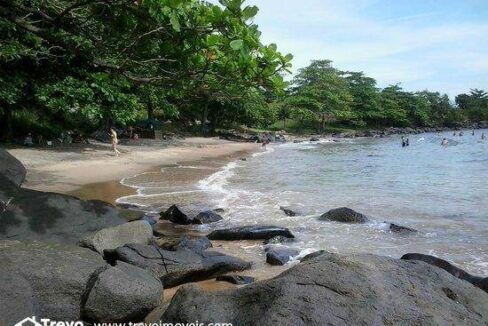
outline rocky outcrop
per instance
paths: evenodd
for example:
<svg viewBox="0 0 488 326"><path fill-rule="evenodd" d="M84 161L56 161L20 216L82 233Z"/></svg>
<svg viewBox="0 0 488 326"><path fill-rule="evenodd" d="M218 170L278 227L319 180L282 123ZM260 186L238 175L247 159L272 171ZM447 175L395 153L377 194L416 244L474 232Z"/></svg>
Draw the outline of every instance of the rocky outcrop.
<svg viewBox="0 0 488 326"><path fill-rule="evenodd" d="M217 276L216 281L222 281L237 285L241 285L253 283L255 280L255 278L247 276L235 275L225 275L221 276Z"/></svg>
<svg viewBox="0 0 488 326"><path fill-rule="evenodd" d="M89 294L84 306L83 313L86 319L90 321L118 322L143 320L148 313L162 302L162 298L163 288L160 280L156 278L150 273L142 269L119 261L116 266L110 267L100 273L94 283Z"/></svg>
<svg viewBox="0 0 488 326"><path fill-rule="evenodd" d="M440 268L444 270L458 278L468 282L480 288L488 293L488 277L475 276L461 269L442 259L429 255L422 254L416 253L409 253L402 256L401 259L406 260L413 260L422 261L429 264Z"/></svg>
<svg viewBox="0 0 488 326"><path fill-rule="evenodd" d="M163 237L156 240L157 245L163 249L171 251L186 250L197 252L202 252L213 246L210 241L207 237L194 237L184 236L182 237Z"/></svg>
<svg viewBox="0 0 488 326"><path fill-rule="evenodd" d="M17 241L0 241L0 287L2 291L0 298L0 325L12 325L27 316L41 316L50 318L54 320L85 320L105 322L111 321L104 316L92 313L87 307L87 303L96 300L99 310L118 312L117 320L130 321L140 321L147 311L156 307L156 303L153 299L146 304L131 307L132 303L140 297L149 298L161 296L162 286L153 285L160 280L153 279L149 280L150 275L142 269L134 267L129 271L125 269L126 276L115 272L112 267L105 262L100 255L88 249L75 246L68 246L60 244L50 244L34 242L25 243ZM117 292L117 299L107 295L102 297L93 291L94 285L108 292ZM101 275L109 276L110 282L106 283L105 277L100 278ZM128 289L116 288L115 284L119 284ZM131 280L138 280L128 288ZM138 293L134 297L133 289Z"/></svg>
<svg viewBox="0 0 488 326"><path fill-rule="evenodd" d="M36 191L19 187L25 176L25 169L21 163L2 149L0 149L0 239L33 241L34 240L70 244L76 244L79 240L100 229L121 224L125 222L113 206L100 201L83 201L71 196Z"/></svg>
<svg viewBox="0 0 488 326"><path fill-rule="evenodd" d="M271 265L284 265L291 260L291 259L299 254L299 251L295 249L286 247L278 246L272 246L274 247L266 248L266 262Z"/></svg>
<svg viewBox="0 0 488 326"><path fill-rule="evenodd" d="M325 213L319 217L319 220L326 221L333 221L345 223L365 223L369 221L366 215L357 212L349 208L345 207L333 209Z"/></svg>
<svg viewBox="0 0 488 326"><path fill-rule="evenodd" d="M92 233L105 228L118 225L126 222L112 205L99 201L85 201L69 196L52 193L46 193L22 188L17 190L10 204L4 213L0 215L0 239L53 242L76 245L82 239Z"/></svg>
<svg viewBox="0 0 488 326"><path fill-rule="evenodd" d="M9 153L2 148L0 148L0 181L3 186L6 186L6 183L8 183L12 186L20 187L25 178L26 174L26 170L24 166L14 157Z"/></svg>
<svg viewBox="0 0 488 326"><path fill-rule="evenodd" d="M131 244L109 251L105 251L105 255L109 261L113 262L119 260L148 270L161 280L165 288L170 288L184 283L216 278L214 277L234 271L241 271L250 268L250 264L240 259L217 252L195 252L188 250L169 251L161 249L155 246L145 245Z"/></svg>
<svg viewBox="0 0 488 326"><path fill-rule="evenodd" d="M417 231L417 230L407 227L398 225L393 223L389 223L389 230L394 233L407 234L416 233Z"/></svg>
<svg viewBox="0 0 488 326"><path fill-rule="evenodd" d="M183 323L197 320L203 323L220 322L224 321L236 325L431 325L485 325L488 321L488 295L479 289L437 268L422 262L413 262L372 255L351 255L347 256L325 253L297 265L272 279L251 284L238 289L213 292L205 292L194 286L184 286L177 293L161 318L166 323Z"/></svg>
<svg viewBox="0 0 488 326"><path fill-rule="evenodd" d="M176 224L186 225L193 224L204 224L216 222L222 219L220 215L214 211L206 209L200 210L196 207L181 207L177 205L173 205L165 211L160 214L162 220L168 220Z"/></svg>
<svg viewBox="0 0 488 326"><path fill-rule="evenodd" d="M251 226L247 226L237 227L226 229L215 230L208 235L209 240L265 240L270 239L277 236L281 236L289 238L294 238L293 234L292 234L288 228L279 227L275 226L268 226L255 225Z"/></svg>
<svg viewBox="0 0 488 326"><path fill-rule="evenodd" d="M126 244L138 243L139 244L149 244L152 238L152 228L148 222L144 221L135 221L103 229L92 234L80 241L80 245L91 249L103 254L103 251L109 249L115 249Z"/></svg>

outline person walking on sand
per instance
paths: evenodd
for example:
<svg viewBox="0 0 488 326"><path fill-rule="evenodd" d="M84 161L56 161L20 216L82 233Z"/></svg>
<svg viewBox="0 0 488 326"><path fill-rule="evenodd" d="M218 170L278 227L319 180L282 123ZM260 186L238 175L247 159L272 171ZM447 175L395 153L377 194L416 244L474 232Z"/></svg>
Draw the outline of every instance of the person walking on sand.
<svg viewBox="0 0 488 326"><path fill-rule="evenodd" d="M119 156L120 152L117 148L118 140L117 133L114 127L110 128L110 133L112 144L112 149L117 157Z"/></svg>

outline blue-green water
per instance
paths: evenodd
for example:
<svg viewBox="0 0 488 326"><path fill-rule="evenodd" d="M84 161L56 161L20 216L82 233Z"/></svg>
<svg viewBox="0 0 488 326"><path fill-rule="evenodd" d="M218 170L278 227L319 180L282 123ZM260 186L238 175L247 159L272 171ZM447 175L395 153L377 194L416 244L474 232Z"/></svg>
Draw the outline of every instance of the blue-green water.
<svg viewBox="0 0 488 326"><path fill-rule="evenodd" d="M335 142L288 144L272 146L265 152L256 154L245 161L231 162L222 169L200 181L186 196L194 199L202 195L215 206L226 208L225 220L211 226L203 227L203 231L230 226L253 224L271 224L289 227L296 236L298 241L291 245L306 251L321 249L342 253L365 252L398 257L408 252L417 252L435 255L449 260L473 273L488 275L488 141L480 141L480 134L485 131L477 130L474 137L467 130L462 138L451 133L410 135L410 146L402 149L400 137L358 139ZM318 221L317 216L331 209L343 206L350 207L371 217L372 222L364 225L350 225L332 222ZM392 222L420 230L417 234L407 236L390 233L384 221ZM306 216L288 217L280 211L279 206L289 206L305 212ZM449 138L450 144L446 148L440 145L443 137ZM161 197L156 197L154 201L161 201ZM246 250L257 250L252 246Z"/></svg>

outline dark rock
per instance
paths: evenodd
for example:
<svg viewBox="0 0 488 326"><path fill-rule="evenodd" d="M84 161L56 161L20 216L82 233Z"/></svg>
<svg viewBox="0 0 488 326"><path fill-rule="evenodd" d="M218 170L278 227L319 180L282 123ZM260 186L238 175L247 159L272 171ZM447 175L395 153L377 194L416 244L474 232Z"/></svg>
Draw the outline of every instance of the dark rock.
<svg viewBox="0 0 488 326"><path fill-rule="evenodd" d="M222 216L213 211L207 210L209 211L205 211L201 212L193 218L192 224L206 224L216 222L222 220Z"/></svg>
<svg viewBox="0 0 488 326"><path fill-rule="evenodd" d="M157 244L163 249L171 251L186 250L197 252L201 252L213 246L210 241L207 237L197 237L193 238L186 236L181 237L165 237L157 239Z"/></svg>
<svg viewBox="0 0 488 326"><path fill-rule="evenodd" d="M258 239L266 240L280 235L289 238L294 238L293 234L292 234L288 228L285 228L273 226L268 226L254 225L252 226L245 226L226 229L216 230L210 233L207 237L211 240L260 240Z"/></svg>
<svg viewBox="0 0 488 326"><path fill-rule="evenodd" d="M310 142L316 142L320 141L320 138L316 137L312 137L311 139L310 137Z"/></svg>
<svg viewBox="0 0 488 326"><path fill-rule="evenodd" d="M488 293L488 277L475 276L461 269L442 259L433 256L416 253L409 253L402 256L401 259L406 260L413 260L422 261L429 264L443 269L449 273L462 280L469 282L483 290Z"/></svg>
<svg viewBox="0 0 488 326"><path fill-rule="evenodd" d="M391 232L398 233L406 234L411 233L416 233L417 231L417 230L407 227L401 226L396 224L390 223L389 225L389 229Z"/></svg>
<svg viewBox="0 0 488 326"><path fill-rule="evenodd" d="M339 208L333 209L325 213L319 217L319 220L326 221L333 221L347 223L364 223L368 222L368 218L364 215L346 207Z"/></svg>
<svg viewBox="0 0 488 326"><path fill-rule="evenodd" d="M281 210L288 216L292 217L294 216L303 215L303 214L294 209L288 207L280 206L280 210Z"/></svg>
<svg viewBox="0 0 488 326"><path fill-rule="evenodd" d="M105 269L107 265L101 256L90 250L77 247L69 247L57 244L29 243L22 243L18 241L1 241L0 260L0 274L2 278L15 276L21 279L19 291L27 290L29 296L20 298L14 292L14 296L22 300L15 302L22 310L25 303L36 313L31 315L45 316L57 320L81 320L82 298L85 293L89 279L100 271ZM12 325L20 320L12 320L14 311L3 311L5 301L10 300L10 293L1 292L0 319L5 318L8 322L0 322L1 325Z"/></svg>
<svg viewBox="0 0 488 326"><path fill-rule="evenodd" d="M89 248L102 254L104 250L111 249L115 249L126 244L138 243L139 244L149 244L152 238L152 228L148 222L144 221L135 221L108 228L102 229L86 237L79 242L80 246Z"/></svg>
<svg viewBox="0 0 488 326"><path fill-rule="evenodd" d="M149 272L137 267L119 261L117 265L109 268L100 273L89 294L84 307L84 315L87 320L94 321L114 322L135 321L142 321L146 315L159 305L162 301L163 288L160 280L156 278Z"/></svg>
<svg viewBox="0 0 488 326"><path fill-rule="evenodd" d="M223 276L218 276L215 281L223 281L234 284L239 285L249 284L254 282L255 278L247 276L235 275L221 275Z"/></svg>
<svg viewBox="0 0 488 326"><path fill-rule="evenodd" d="M223 208L216 208L212 210L216 213L219 213L220 214L225 212L225 209Z"/></svg>
<svg viewBox="0 0 488 326"><path fill-rule="evenodd" d="M0 215L0 239L55 242L75 245L80 240L96 231L125 223L126 221L112 205L99 201L92 200L84 201L74 197L19 188L15 193L11 202L4 213Z"/></svg>
<svg viewBox="0 0 488 326"><path fill-rule="evenodd" d="M247 161L247 158L243 157L239 160L243 161Z"/></svg>
<svg viewBox="0 0 488 326"><path fill-rule="evenodd" d="M271 264L272 265L284 265L292 259L292 257L299 255L299 251L295 249L291 248L281 247L272 247L267 250L266 259L267 263Z"/></svg>
<svg viewBox="0 0 488 326"><path fill-rule="evenodd" d="M482 325L488 324L488 295L479 289L423 262L410 263L396 259L372 255L359 254L346 256L325 253L320 256L296 265L273 279L257 282L238 289L210 292L205 291L193 286L184 286L176 294L161 318L165 323L187 323L197 320L205 324L224 321L236 325L397 325Z"/></svg>
<svg viewBox="0 0 488 326"><path fill-rule="evenodd" d="M267 244L278 244L290 242L294 242L295 240L294 238L290 238L283 236L275 236L275 237L265 240L264 242L265 246Z"/></svg>
<svg viewBox="0 0 488 326"><path fill-rule="evenodd" d="M166 211L161 213L161 219L166 220L168 220L174 223L179 224L185 225L192 224L193 220L193 215L186 212L183 212L181 208L176 205L171 205L173 206L169 207Z"/></svg>
<svg viewBox="0 0 488 326"><path fill-rule="evenodd" d="M206 209L201 206L190 206L182 207L175 205L173 205L165 211L160 214L161 219L170 221L176 224L186 225L193 224L203 224L212 223L220 220L223 218L213 210Z"/></svg>
<svg viewBox="0 0 488 326"><path fill-rule="evenodd" d="M25 178L26 170L22 163L2 148L0 148L0 187L4 186L7 182L14 186L20 187Z"/></svg>
<svg viewBox="0 0 488 326"><path fill-rule="evenodd" d="M318 250L320 251L313 252L307 255L300 259L300 262L304 262L315 258L327 253L329 253L324 250Z"/></svg>
<svg viewBox="0 0 488 326"><path fill-rule="evenodd" d="M185 283L215 278L217 276L234 271L241 271L250 268L250 264L240 259L222 254L218 252L201 252L199 253L188 250L169 251L157 248L156 246L134 244L125 246L109 251L105 251L105 255L112 261L119 260L149 270L157 277L161 279L165 288L170 288Z"/></svg>

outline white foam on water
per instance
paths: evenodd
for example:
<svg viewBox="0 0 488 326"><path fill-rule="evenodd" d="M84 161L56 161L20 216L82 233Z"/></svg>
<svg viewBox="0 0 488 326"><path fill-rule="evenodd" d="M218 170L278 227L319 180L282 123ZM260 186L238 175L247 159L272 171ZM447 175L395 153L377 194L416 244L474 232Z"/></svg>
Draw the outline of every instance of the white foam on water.
<svg viewBox="0 0 488 326"><path fill-rule="evenodd" d="M219 171L200 181L198 184L199 189L206 191L211 191L215 192L226 193L224 186L228 184L228 179L234 175L234 169L238 166L237 162L231 162L226 165Z"/></svg>
<svg viewBox="0 0 488 326"><path fill-rule="evenodd" d="M274 152L276 150L273 147L268 145L265 151L259 152L252 154L252 157L257 157Z"/></svg>

